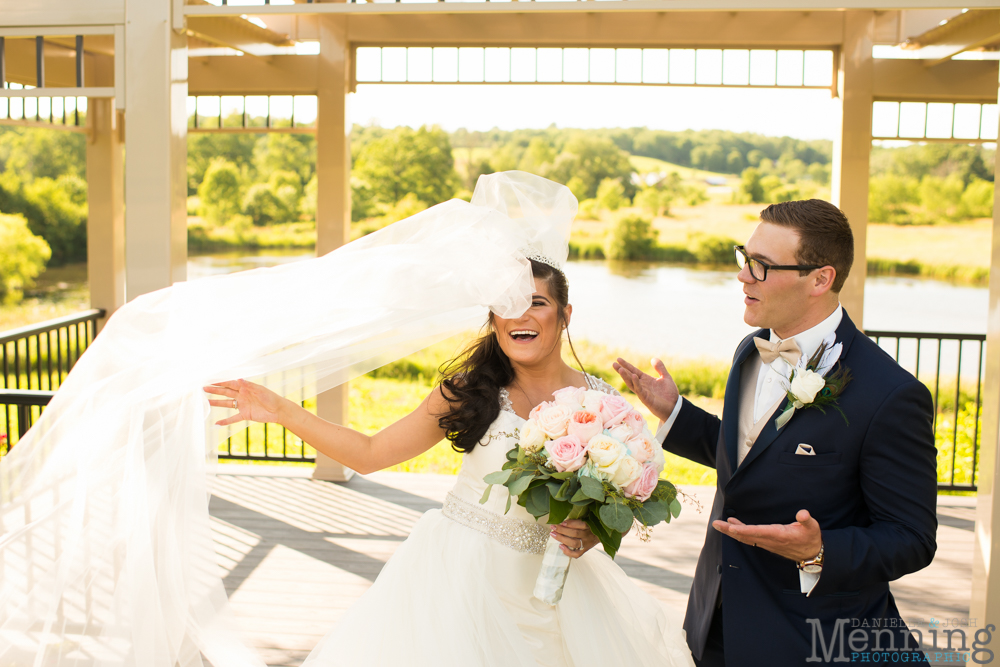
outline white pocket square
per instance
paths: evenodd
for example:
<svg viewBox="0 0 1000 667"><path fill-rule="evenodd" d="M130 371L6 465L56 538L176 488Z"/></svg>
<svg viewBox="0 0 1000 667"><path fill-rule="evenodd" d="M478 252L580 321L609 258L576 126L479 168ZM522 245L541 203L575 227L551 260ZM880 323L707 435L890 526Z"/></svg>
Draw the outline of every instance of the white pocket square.
<svg viewBox="0 0 1000 667"><path fill-rule="evenodd" d="M795 453L797 455L808 455L812 456L816 455L815 451L811 445L802 443L797 446Z"/></svg>

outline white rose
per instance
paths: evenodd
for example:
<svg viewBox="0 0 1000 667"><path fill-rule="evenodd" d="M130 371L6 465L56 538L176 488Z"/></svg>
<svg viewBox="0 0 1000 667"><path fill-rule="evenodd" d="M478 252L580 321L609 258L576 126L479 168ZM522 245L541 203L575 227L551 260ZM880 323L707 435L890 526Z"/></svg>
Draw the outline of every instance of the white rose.
<svg viewBox="0 0 1000 667"><path fill-rule="evenodd" d="M797 403L796 407L813 402L817 393L821 391L826 383L825 379L818 373L804 369L799 369L795 373L790 386L790 392L795 398Z"/></svg>
<svg viewBox="0 0 1000 667"><path fill-rule="evenodd" d="M574 411L566 405L554 405L544 409L535 417L537 424L549 439L555 439L566 435L569 421Z"/></svg>
<svg viewBox="0 0 1000 667"><path fill-rule="evenodd" d="M522 449L529 453L535 453L541 450L545 443L545 434L534 420L528 419L521 427L519 431L519 444Z"/></svg>
<svg viewBox="0 0 1000 667"><path fill-rule="evenodd" d="M587 445L588 454L596 469L610 478L614 476L617 471L620 460L626 456L626 448L615 439L605 435L599 434L591 439Z"/></svg>
<svg viewBox="0 0 1000 667"><path fill-rule="evenodd" d="M584 410L598 414L599 415L602 397L606 394L595 390L586 390L583 395L582 404Z"/></svg>
<svg viewBox="0 0 1000 667"><path fill-rule="evenodd" d="M621 488L625 487L637 479L642 474L643 466L637 460L630 456L625 456L620 459L618 467L611 479L611 482Z"/></svg>
<svg viewBox="0 0 1000 667"><path fill-rule="evenodd" d="M622 443L626 443L632 436L632 429L628 426L624 424L619 424L607 430L606 429L606 434Z"/></svg>

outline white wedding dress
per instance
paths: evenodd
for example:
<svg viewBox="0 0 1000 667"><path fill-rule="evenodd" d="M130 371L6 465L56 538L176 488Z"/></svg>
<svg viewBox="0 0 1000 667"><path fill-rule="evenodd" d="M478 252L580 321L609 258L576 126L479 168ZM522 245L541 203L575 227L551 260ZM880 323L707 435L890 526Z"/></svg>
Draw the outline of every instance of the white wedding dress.
<svg viewBox="0 0 1000 667"><path fill-rule="evenodd" d="M485 489L484 476L501 468L507 451L514 445L513 433L525 421L513 412L505 390L501 394L502 409L481 442L464 456L461 471L441 510L427 511L385 566L372 586L314 650L302 667L366 666L445 667L644 667L686 667L693 664L678 618L668 621L659 603L638 588L602 550L593 549L571 564L561 602L553 608L531 596L549 531L515 502L505 516L506 489L495 488L486 504L478 503ZM611 393L612 387L588 375L590 387Z"/></svg>

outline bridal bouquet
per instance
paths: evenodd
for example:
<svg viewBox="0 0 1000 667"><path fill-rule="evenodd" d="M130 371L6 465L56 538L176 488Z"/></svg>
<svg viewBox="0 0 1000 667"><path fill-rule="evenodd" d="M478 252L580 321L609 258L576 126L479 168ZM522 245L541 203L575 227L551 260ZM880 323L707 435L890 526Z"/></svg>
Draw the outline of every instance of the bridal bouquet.
<svg viewBox="0 0 1000 667"><path fill-rule="evenodd" d="M494 484L502 484L509 492L506 511L510 508L512 498L537 519L544 517L547 524L558 524L567 519L580 519L586 522L612 559L618 551L623 534L637 523L640 538L647 539L652 526L678 516L681 508L674 485L660 478L664 465L663 451L655 441L642 416L623 397L568 386L554 393L554 401L541 403L532 410L527 421L516 431L517 445L506 453L507 460L500 471L492 472L483 479L488 485L480 502L486 503ZM549 538L534 595L552 605L560 599L571 559L560 550L558 541Z"/></svg>

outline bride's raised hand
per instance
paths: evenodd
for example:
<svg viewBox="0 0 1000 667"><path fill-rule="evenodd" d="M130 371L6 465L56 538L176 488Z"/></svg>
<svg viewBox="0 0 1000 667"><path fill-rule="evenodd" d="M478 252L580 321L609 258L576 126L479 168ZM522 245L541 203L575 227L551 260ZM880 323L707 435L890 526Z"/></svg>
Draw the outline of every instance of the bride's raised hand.
<svg viewBox="0 0 1000 667"><path fill-rule="evenodd" d="M278 413L285 399L274 392L261 385L241 379L234 381L224 382L204 387L204 391L211 395L223 397L209 400L210 406L234 409L239 413L230 417L217 421L215 425L227 425L244 420L273 423L278 421Z"/></svg>

